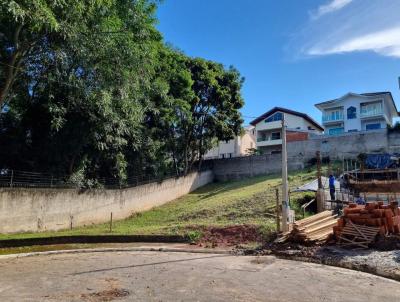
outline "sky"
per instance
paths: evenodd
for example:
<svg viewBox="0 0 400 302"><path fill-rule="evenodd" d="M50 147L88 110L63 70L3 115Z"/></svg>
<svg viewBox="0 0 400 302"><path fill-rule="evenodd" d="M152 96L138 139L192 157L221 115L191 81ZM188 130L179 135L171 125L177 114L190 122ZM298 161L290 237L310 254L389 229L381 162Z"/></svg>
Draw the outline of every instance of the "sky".
<svg viewBox="0 0 400 302"><path fill-rule="evenodd" d="M189 56L200 57L236 67L245 79L242 91L245 102L242 112L246 124L256 117L276 106L284 107L306 113L321 123L321 114L313 105L317 103L340 97L349 92L360 93L382 91L391 91L399 109L400 107L399 78L400 74L400 0L165 0L159 5L157 16L159 20L157 27L162 33L166 42L183 51Z"/></svg>

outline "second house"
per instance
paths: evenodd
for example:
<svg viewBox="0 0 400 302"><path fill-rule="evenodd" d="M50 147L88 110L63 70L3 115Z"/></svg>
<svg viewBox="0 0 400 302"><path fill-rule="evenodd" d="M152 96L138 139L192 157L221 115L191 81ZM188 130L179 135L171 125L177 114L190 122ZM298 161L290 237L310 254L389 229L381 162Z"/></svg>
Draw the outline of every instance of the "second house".
<svg viewBox="0 0 400 302"><path fill-rule="evenodd" d="M281 122L284 118L287 129L287 141L306 140L310 134L320 134L325 130L316 121L306 114L281 107L274 107L274 108L265 113L249 123L255 127L256 143L257 149L266 154L270 154L281 153L282 149L281 129L282 125Z"/></svg>

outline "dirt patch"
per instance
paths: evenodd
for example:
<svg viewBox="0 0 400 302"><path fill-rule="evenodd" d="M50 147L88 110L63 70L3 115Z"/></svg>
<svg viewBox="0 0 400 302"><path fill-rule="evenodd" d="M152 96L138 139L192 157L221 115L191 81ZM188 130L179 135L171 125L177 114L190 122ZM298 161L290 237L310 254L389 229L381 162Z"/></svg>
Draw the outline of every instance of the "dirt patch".
<svg viewBox="0 0 400 302"><path fill-rule="evenodd" d="M260 230L258 226L250 225L236 225L238 226L214 227L209 227L197 228L196 230L201 232L202 234L197 243L198 245L207 247L210 246L214 247L219 246L235 246L248 243L255 242L262 242L264 237Z"/></svg>
<svg viewBox="0 0 400 302"><path fill-rule="evenodd" d="M82 294L81 297L84 301L93 302L106 302L121 298L126 297L130 294L128 290L124 289L120 289L114 288L113 289L87 294Z"/></svg>

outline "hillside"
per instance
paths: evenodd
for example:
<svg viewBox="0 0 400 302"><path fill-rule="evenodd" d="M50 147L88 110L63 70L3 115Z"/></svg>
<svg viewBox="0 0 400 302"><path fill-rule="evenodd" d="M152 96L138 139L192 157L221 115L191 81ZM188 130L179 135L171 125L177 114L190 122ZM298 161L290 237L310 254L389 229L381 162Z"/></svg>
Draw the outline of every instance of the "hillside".
<svg viewBox="0 0 400 302"><path fill-rule="evenodd" d="M235 225L251 225L266 231L275 230L274 212L276 199L275 194L275 187L280 189L281 181L279 174L270 176L260 176L238 181L222 182L209 184L193 192L159 207L142 213L138 213L129 218L113 223L113 234L159 234L163 235L176 234L186 234L191 231L208 227L223 227ZM93 234L109 234L109 223L55 232L30 233L7 235L0 235L0 239L71 235ZM289 174L290 187L293 188L314 178L315 174L314 168L309 170ZM292 195L292 207L299 208L295 198L301 198L302 194Z"/></svg>

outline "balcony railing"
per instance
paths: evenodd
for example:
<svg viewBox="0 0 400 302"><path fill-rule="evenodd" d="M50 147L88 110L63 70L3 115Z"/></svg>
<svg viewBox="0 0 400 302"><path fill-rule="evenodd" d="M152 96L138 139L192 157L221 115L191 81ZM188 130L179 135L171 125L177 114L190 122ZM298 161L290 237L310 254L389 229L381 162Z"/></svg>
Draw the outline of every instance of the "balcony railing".
<svg viewBox="0 0 400 302"><path fill-rule="evenodd" d="M383 111L382 108L361 108L360 112L360 116L363 117L367 117L374 116L383 115Z"/></svg>
<svg viewBox="0 0 400 302"><path fill-rule="evenodd" d="M327 122L342 121L343 119L343 113L337 113L335 114L327 114L323 115L322 120L322 122Z"/></svg>
<svg viewBox="0 0 400 302"><path fill-rule="evenodd" d="M282 138L278 137L279 138L266 137L262 138L264 137L259 137L258 139L257 137L257 142L272 141L276 140L280 140Z"/></svg>

